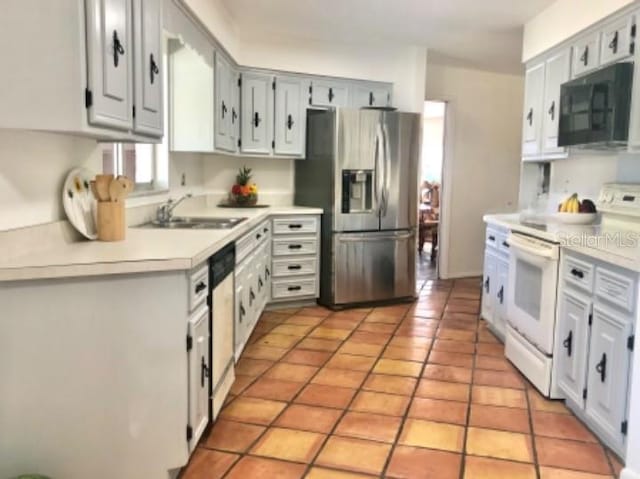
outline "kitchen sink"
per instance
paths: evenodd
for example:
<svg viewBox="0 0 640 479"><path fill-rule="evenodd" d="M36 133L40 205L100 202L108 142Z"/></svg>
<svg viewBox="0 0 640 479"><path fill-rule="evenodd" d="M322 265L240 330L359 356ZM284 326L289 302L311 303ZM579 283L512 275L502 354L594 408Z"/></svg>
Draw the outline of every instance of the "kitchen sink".
<svg viewBox="0 0 640 479"><path fill-rule="evenodd" d="M206 217L173 217L170 221L164 222L155 220L141 226L147 228L170 229L231 229L247 219L246 217L216 218Z"/></svg>

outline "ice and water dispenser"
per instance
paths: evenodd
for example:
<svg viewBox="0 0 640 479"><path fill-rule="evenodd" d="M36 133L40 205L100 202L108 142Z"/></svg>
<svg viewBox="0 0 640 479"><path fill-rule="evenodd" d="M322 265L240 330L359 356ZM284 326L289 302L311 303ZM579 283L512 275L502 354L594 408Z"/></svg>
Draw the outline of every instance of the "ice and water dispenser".
<svg viewBox="0 0 640 479"><path fill-rule="evenodd" d="M342 170L342 213L366 213L373 212L373 194L374 170Z"/></svg>

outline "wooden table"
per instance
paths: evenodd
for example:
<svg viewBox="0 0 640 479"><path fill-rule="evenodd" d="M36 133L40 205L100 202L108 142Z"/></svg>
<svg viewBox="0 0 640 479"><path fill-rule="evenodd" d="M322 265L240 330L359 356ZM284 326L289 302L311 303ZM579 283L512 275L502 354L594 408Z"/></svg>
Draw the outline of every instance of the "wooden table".
<svg viewBox="0 0 640 479"><path fill-rule="evenodd" d="M420 255L422 254L424 245L427 239L427 236L430 235L430 241L432 245L430 259L433 263L436 257L438 244L438 230L439 224L438 213L429 205L421 204L419 208L419 232L418 251Z"/></svg>

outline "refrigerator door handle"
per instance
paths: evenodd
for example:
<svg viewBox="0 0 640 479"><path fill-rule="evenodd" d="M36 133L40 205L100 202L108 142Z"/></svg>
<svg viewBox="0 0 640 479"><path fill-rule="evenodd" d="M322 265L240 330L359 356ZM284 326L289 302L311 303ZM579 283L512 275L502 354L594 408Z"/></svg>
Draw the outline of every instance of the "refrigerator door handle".
<svg viewBox="0 0 640 479"><path fill-rule="evenodd" d="M374 200L376 204L377 212L379 215L380 195L380 151L381 145L379 131L376 131L375 143L374 164L375 172L374 170L375 180L375 185L373 189Z"/></svg>
<svg viewBox="0 0 640 479"><path fill-rule="evenodd" d="M385 153L384 149L385 145L384 133L382 129L382 125L378 123L376 130L376 158L375 156L376 180L375 196L377 203L377 212L378 216L382 215L383 208L385 208L386 195L385 188L385 178L386 174L385 167L386 166L384 157Z"/></svg>
<svg viewBox="0 0 640 479"><path fill-rule="evenodd" d="M382 217L386 216L388 208L389 195L390 181L389 175L391 167L391 162L388 144L388 134L387 130L386 125L381 127L383 143L384 174L383 182L382 197L383 199L382 204L381 215Z"/></svg>

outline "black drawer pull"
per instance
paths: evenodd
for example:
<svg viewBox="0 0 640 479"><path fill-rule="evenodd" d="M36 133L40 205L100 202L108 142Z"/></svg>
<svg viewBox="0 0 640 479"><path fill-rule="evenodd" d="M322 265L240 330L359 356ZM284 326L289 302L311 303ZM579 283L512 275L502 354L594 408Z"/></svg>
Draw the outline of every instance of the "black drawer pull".
<svg viewBox="0 0 640 479"><path fill-rule="evenodd" d="M603 353L601 360L596 366L596 371L600 374L601 382L605 383L606 379L606 373L607 357L605 353Z"/></svg>
<svg viewBox="0 0 640 479"><path fill-rule="evenodd" d="M570 331L567 337L563 342L563 346L566 350L567 348L567 353L568 357L571 357L572 353L572 331Z"/></svg>
<svg viewBox="0 0 640 479"><path fill-rule="evenodd" d="M333 88L331 86L328 91L328 99L331 104L333 100L334 96Z"/></svg>
<svg viewBox="0 0 640 479"><path fill-rule="evenodd" d="M255 295L252 289L250 289L250 304L252 304L252 301L255 300Z"/></svg>
<svg viewBox="0 0 640 479"><path fill-rule="evenodd" d="M609 44L608 47L612 50L614 54L616 54L618 50L619 37L619 33L617 30L614 34L613 38Z"/></svg>
<svg viewBox="0 0 640 479"><path fill-rule="evenodd" d="M262 236L259 232L257 235L256 233L256 240L260 240Z"/></svg>
<svg viewBox="0 0 640 479"><path fill-rule="evenodd" d="M484 283L486 293L489 293L490 285L490 277L487 277Z"/></svg>
<svg viewBox="0 0 640 479"><path fill-rule="evenodd" d="M572 275L578 278L583 279L584 277L584 272L575 268L574 268L570 271Z"/></svg>
<svg viewBox="0 0 640 479"><path fill-rule="evenodd" d="M589 46L586 46L582 55L580 58L580 59L585 67L588 65L589 61Z"/></svg>
<svg viewBox="0 0 640 479"><path fill-rule="evenodd" d="M239 309L240 311L240 322L242 322L242 319L243 317L246 313L245 309L241 301Z"/></svg>
<svg viewBox="0 0 640 479"><path fill-rule="evenodd" d="M510 248L510 244L506 241L503 241L502 243L503 247L508 248Z"/></svg>
<svg viewBox="0 0 640 479"><path fill-rule="evenodd" d="M195 288L195 293L198 294L207 288L205 282L202 281L198 283Z"/></svg>
<svg viewBox="0 0 640 479"><path fill-rule="evenodd" d="M271 275L270 270L268 267L265 267L265 277L267 278Z"/></svg>
<svg viewBox="0 0 640 479"><path fill-rule="evenodd" d="M549 109L548 113L551 117L551 120L554 120L555 116L555 101L552 101L552 103Z"/></svg>
<svg viewBox="0 0 640 479"><path fill-rule="evenodd" d="M259 288L263 287L263 284L264 286L261 276L260 278L259 276L258 281Z"/></svg>
<svg viewBox="0 0 640 479"><path fill-rule="evenodd" d="M290 286L286 289L288 289L288 291L299 291L303 288L300 286Z"/></svg>
<svg viewBox="0 0 640 479"><path fill-rule="evenodd" d="M263 230L263 231L265 234L269 232L269 229L265 227Z"/></svg>
<svg viewBox="0 0 640 479"><path fill-rule="evenodd" d="M288 268L288 270L301 270L302 268L302 266L300 265L289 265Z"/></svg>
<svg viewBox="0 0 640 479"><path fill-rule="evenodd" d="M298 244L292 244L288 246L289 249L294 250L298 250L302 248L302 245Z"/></svg>
<svg viewBox="0 0 640 479"><path fill-rule="evenodd" d="M533 122L533 108L530 108L529 112L528 113L526 118L529 124L529 126L532 126Z"/></svg>
<svg viewBox="0 0 640 479"><path fill-rule="evenodd" d="M290 229L301 229L302 227L302 225L300 224L289 224L288 227Z"/></svg>

